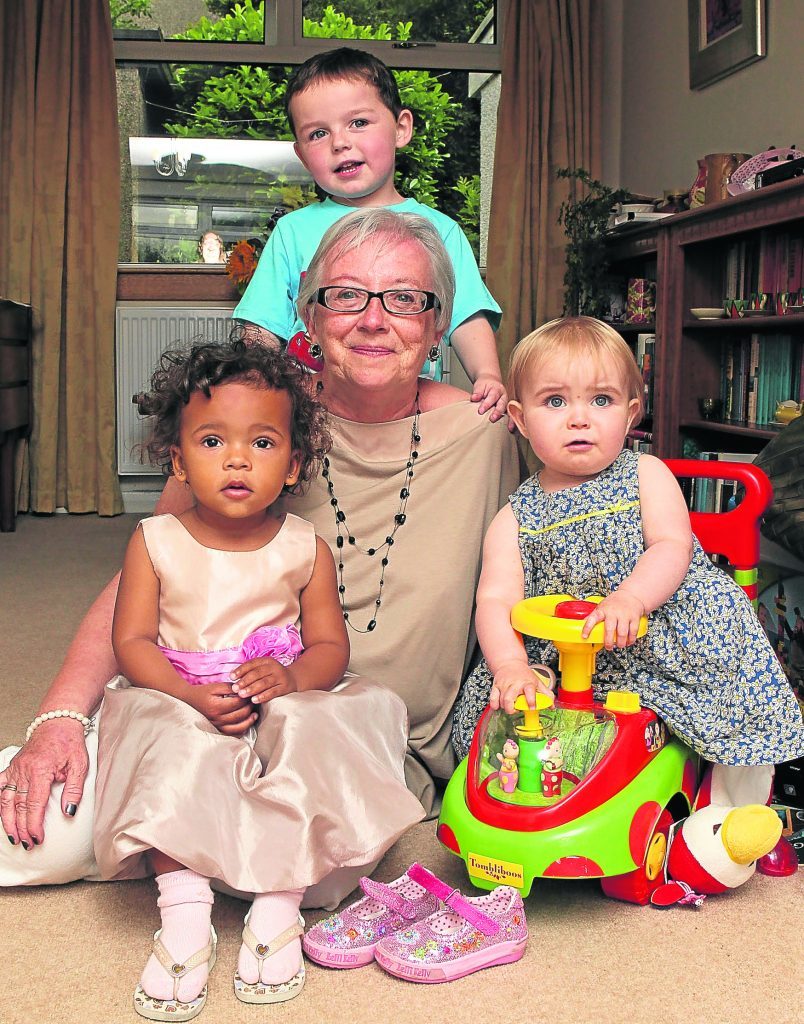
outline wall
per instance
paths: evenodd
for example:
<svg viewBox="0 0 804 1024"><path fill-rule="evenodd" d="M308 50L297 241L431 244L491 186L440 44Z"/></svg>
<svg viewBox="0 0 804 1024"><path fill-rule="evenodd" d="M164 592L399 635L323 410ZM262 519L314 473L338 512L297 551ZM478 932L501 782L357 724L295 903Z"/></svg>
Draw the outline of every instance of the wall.
<svg viewBox="0 0 804 1024"><path fill-rule="evenodd" d="M601 166L601 180L612 187L619 187L621 175L622 91L623 65L623 0L604 0L605 8L603 31L604 70L601 97L601 107L603 116Z"/></svg>
<svg viewBox="0 0 804 1024"><path fill-rule="evenodd" d="M637 192L660 196L663 190L686 190L695 178L698 158L714 152L759 152L771 145L804 147L804 128L798 79L804 58L804 6L800 0L767 0L766 34L767 57L699 91L689 89L687 3L682 0L667 2L636 0L605 0L609 14L607 35L615 34L618 21L622 28L621 106L617 107L616 54L612 52L613 77L604 93L604 178L619 167L620 183ZM622 125L618 140L617 121Z"/></svg>
<svg viewBox="0 0 804 1024"><path fill-rule="evenodd" d="M498 74L483 76L469 74L470 95L474 95L474 79L482 79L481 91L480 160L481 193L480 214L480 246L479 263L484 268L487 262L487 250L493 176L493 169L497 121L497 112L499 103L502 77Z"/></svg>

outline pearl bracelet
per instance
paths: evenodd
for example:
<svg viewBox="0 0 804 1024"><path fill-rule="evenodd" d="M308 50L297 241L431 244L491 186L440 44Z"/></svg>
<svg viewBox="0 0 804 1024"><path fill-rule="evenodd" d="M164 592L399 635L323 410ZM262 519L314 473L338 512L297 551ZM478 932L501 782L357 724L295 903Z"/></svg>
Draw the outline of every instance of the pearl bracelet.
<svg viewBox="0 0 804 1024"><path fill-rule="evenodd" d="M26 731L25 742L27 743L36 729L44 722L61 718L68 718L80 722L84 728L84 736L87 735L94 725L94 720L74 710L57 710L50 711L38 716L31 722Z"/></svg>

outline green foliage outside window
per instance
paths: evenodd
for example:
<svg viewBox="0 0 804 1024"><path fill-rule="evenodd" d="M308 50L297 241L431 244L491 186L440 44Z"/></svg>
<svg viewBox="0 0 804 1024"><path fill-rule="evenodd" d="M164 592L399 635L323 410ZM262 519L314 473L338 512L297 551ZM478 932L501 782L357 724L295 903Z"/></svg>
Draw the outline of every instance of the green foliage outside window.
<svg viewBox="0 0 804 1024"><path fill-rule="evenodd" d="M458 217L469 242L477 256L480 242L479 231L481 190L479 174L468 177L460 177L453 189L461 198L461 204L458 211Z"/></svg>
<svg viewBox="0 0 804 1024"><path fill-rule="evenodd" d="M428 71L396 70L395 74L403 106L413 111L415 122L412 141L397 154L397 187L401 193L456 217L477 254L479 238L479 178L471 172L476 163L467 151L469 139L477 139L477 115L444 88L439 76ZM165 132L180 137L209 137L293 140L284 112L284 94L291 67L242 65L230 66L171 65L174 106L182 112L164 125ZM325 2L307 4L305 10L317 16L303 18L306 37L333 38L333 45L349 45L351 41L370 39L404 42L416 35L408 11L445 39L459 39L469 23L487 9L485 0L397 0L399 20L371 24L373 3L350 0L350 11L367 19L364 25ZM263 0L206 0L206 6L216 20L204 16L173 38L197 41L262 42L264 30ZM115 27L136 27L136 19L152 15L151 0L109 0ZM288 196L291 209L306 198ZM449 151L450 142L456 142L454 154ZM385 8L396 12L393 2Z"/></svg>
<svg viewBox="0 0 804 1024"><path fill-rule="evenodd" d="M112 25L116 28L135 28L140 27L139 23L142 18L150 17L152 13L152 0L109 0Z"/></svg>

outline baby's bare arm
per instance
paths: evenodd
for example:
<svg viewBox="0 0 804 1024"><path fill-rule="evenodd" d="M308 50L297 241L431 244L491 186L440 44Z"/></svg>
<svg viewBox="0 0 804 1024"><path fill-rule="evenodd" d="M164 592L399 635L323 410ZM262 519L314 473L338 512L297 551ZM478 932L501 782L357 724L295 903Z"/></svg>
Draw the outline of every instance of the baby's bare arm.
<svg viewBox="0 0 804 1024"><path fill-rule="evenodd" d="M692 556L692 535L688 510L677 481L661 461L645 454L639 460L639 481L644 550L630 575L617 590L603 600L585 621L583 632L585 638L597 622L605 622L604 642L606 649L629 646L635 642L640 617L651 613L667 601L676 591L686 575Z"/></svg>
<svg viewBox="0 0 804 1024"><path fill-rule="evenodd" d="M540 679L529 665L526 651L521 637L511 626L510 618L512 606L524 597L524 575L518 543L518 525L510 505L506 505L493 520L484 540L483 563L477 596L476 624L479 642L494 680L489 701L493 709L502 707L511 715L516 697L524 694L532 706L535 702L535 691L551 689L554 676L546 667Z"/></svg>

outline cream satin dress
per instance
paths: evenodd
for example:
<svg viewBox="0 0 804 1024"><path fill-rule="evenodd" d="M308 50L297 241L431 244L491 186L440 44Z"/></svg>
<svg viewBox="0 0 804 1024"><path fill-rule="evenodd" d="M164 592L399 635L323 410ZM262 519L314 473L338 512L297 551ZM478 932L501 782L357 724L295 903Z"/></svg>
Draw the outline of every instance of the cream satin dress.
<svg viewBox="0 0 804 1024"><path fill-rule="evenodd" d="M261 722L247 737L227 737L186 703L154 690L133 687L120 675L107 685L100 730L94 842L99 869L105 878L131 878L150 873L144 853L154 848L236 892L245 894L315 886L320 892L304 904L333 905L353 888L361 872L371 868L404 831L424 816L422 805L404 784L407 718L404 702L385 688L361 677L348 677L336 690L289 694L261 706ZM312 524L288 513L276 537L261 549L245 552L219 551L202 546L171 514L152 518L141 523L148 552L161 583L158 644L172 650L209 652L237 646L258 627L298 625L304 640L299 598L313 571L316 543Z"/></svg>

